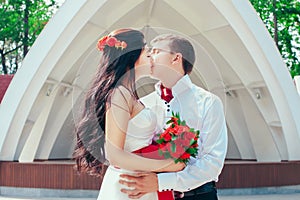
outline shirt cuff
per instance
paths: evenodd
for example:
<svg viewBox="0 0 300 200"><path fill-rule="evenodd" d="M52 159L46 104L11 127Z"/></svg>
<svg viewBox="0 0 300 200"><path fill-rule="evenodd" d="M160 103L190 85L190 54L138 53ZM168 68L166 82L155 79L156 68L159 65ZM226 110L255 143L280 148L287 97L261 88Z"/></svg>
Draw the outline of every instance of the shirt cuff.
<svg viewBox="0 0 300 200"><path fill-rule="evenodd" d="M157 174L158 178L158 189L160 192L165 191L169 191L174 189L176 185L176 173L170 172L168 173L161 173Z"/></svg>

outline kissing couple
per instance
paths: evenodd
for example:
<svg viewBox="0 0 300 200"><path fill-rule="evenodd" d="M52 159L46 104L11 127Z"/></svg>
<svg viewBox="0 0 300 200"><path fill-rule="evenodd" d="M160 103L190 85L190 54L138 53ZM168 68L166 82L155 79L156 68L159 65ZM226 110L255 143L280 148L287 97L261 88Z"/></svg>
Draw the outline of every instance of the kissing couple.
<svg viewBox="0 0 300 200"><path fill-rule="evenodd" d="M158 35L150 42L151 48L147 45L143 32L129 28L115 30L100 39L97 44L98 49L102 55L96 74L86 94L84 101L84 110L75 129L77 143L74 152L74 157L78 170L102 176L103 180L97 200L122 200L131 199L154 200L172 200L177 199L188 200L192 199L211 200L218 199L217 194L216 183L223 167L227 149L227 130L222 101L217 96L206 90L193 84L189 76L192 71L196 58L194 48L191 42L182 36L171 34ZM155 85L154 92L140 98L137 91L137 81L145 76L150 76L158 81ZM199 136L192 139L189 147L182 148L183 143L176 141L176 130L181 133L177 127L182 128L183 132L189 133L199 129ZM163 132L172 133L168 138L169 143L163 147L160 140ZM187 162L182 162L182 155L187 155L188 149L197 149L193 156L185 156ZM162 149L168 146L170 151L166 154L162 154ZM181 157L176 160L170 157L174 152ZM109 164L105 174L103 165L104 161ZM173 123L168 130L167 123L170 119ZM174 112L180 114L174 116Z"/></svg>

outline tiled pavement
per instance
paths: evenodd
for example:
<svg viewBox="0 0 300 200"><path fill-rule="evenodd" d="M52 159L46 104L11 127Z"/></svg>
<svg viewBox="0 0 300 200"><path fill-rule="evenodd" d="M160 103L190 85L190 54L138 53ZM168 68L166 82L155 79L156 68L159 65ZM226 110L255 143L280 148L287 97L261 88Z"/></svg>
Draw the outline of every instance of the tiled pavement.
<svg viewBox="0 0 300 200"><path fill-rule="evenodd" d="M291 200L300 200L300 193L296 193L292 194L269 194L261 195L233 195L235 196L229 195L221 195L219 196L219 200L280 200L284 199ZM23 197L25 198L20 197L16 198L17 197L10 197L0 196L0 200L36 200L40 199L47 200L90 200L96 200L96 198L51 198L47 197L33 198L29 198Z"/></svg>

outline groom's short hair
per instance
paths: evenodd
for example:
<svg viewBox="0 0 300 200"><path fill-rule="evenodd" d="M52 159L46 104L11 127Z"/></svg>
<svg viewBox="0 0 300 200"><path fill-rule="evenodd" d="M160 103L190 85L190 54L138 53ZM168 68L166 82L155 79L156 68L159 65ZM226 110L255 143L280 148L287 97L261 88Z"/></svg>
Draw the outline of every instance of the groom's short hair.
<svg viewBox="0 0 300 200"><path fill-rule="evenodd" d="M151 43L152 44L162 41L168 41L170 49L172 52L181 53L183 58L182 59L182 63L185 74L190 74L193 68L193 66L195 62L195 52L193 46L190 41L183 37L178 35L172 34L161 34L163 35L159 35L152 40Z"/></svg>

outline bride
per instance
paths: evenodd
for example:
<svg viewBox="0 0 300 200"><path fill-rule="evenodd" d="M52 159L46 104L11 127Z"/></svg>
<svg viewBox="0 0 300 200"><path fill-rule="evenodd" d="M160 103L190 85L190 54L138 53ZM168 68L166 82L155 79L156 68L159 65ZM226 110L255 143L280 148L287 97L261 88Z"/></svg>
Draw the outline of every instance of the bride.
<svg viewBox="0 0 300 200"><path fill-rule="evenodd" d="M102 37L98 42L97 46L102 55L99 67L96 75L91 86L86 95L84 107L84 111L79 122L76 127L77 144L75 148L74 155L78 170L97 175L103 175L103 163L107 158L109 165L103 179L99 193L98 200L125 200L129 197L120 191L122 186L119 183L119 175L125 173L132 174L138 171L150 171L154 172L179 171L184 168L184 164L180 163L176 164L172 161L156 156L143 154L143 157L135 153L151 151L148 149L155 149L155 146L151 145L156 129L156 119L154 113L140 102L136 92L135 81L146 74L150 74L151 69L150 60L146 47L146 43L143 34L139 31L131 29L120 29L112 32L107 36ZM172 192L163 192L147 193L140 198L144 200L170 200L174 199Z"/></svg>

